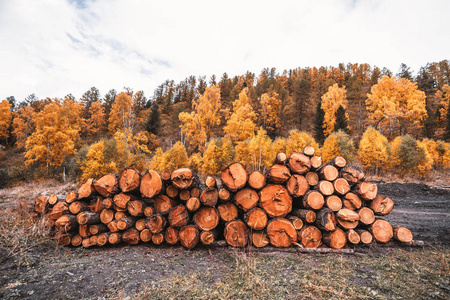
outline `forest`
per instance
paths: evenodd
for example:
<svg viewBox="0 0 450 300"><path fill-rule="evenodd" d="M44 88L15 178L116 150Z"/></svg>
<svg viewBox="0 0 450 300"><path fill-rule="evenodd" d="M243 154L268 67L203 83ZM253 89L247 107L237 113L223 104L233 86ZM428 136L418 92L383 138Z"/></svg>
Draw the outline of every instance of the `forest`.
<svg viewBox="0 0 450 300"><path fill-rule="evenodd" d="M445 60L424 65L416 74L403 63L396 74L387 69L365 64L340 64L336 67L298 68L280 72L273 68L264 68L259 75L250 72L232 77L225 73L220 77L191 76L178 83L168 80L160 84L150 97L127 86L121 91L112 89L103 95L94 86L77 99L71 94L58 98L40 98L33 94L21 100L10 97L0 102L0 188L18 182L48 177L64 180L70 179L80 181L89 178L96 178L109 173L117 173L126 166L133 166L142 171L150 168L157 171L188 166L201 174L217 174L232 161L242 162L249 170L264 170L273 163L276 153L283 152L288 155L310 144L325 162L338 154L364 168L366 172L377 174L388 172L399 174L413 173L421 177L430 176L431 170L444 170L450 167L450 61Z"/></svg>

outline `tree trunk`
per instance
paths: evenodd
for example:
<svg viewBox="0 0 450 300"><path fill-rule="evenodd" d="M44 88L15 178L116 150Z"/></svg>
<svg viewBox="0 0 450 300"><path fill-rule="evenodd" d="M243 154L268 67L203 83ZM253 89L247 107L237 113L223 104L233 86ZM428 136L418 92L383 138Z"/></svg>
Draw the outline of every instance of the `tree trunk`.
<svg viewBox="0 0 450 300"><path fill-rule="evenodd" d="M133 245L138 244L140 240L140 232L134 228L129 228L128 230L123 233L122 238L125 243Z"/></svg>
<svg viewBox="0 0 450 300"><path fill-rule="evenodd" d="M221 178L222 182L230 191L235 192L240 189L244 187L248 180L248 174L243 165L239 163L232 163L223 170L221 174Z"/></svg>
<svg viewBox="0 0 450 300"><path fill-rule="evenodd" d="M275 218L268 223L266 231L270 241L270 244L276 247L288 247L297 242L297 232L296 230L290 221L284 218Z"/></svg>
<svg viewBox="0 0 450 300"><path fill-rule="evenodd" d="M325 198L325 203L324 205L329 208L334 212L335 212L339 211L342 207L342 201L339 197L335 195L332 195Z"/></svg>
<svg viewBox="0 0 450 300"><path fill-rule="evenodd" d="M200 200L204 205L211 206L211 207L216 205L218 201L219 195L218 191L216 188L212 187L208 187L204 190L203 190L200 196Z"/></svg>
<svg viewBox="0 0 450 300"><path fill-rule="evenodd" d="M171 177L172 184L179 189L187 189L191 187L196 179L197 176L191 169L187 168L182 168L176 170L172 172Z"/></svg>
<svg viewBox="0 0 450 300"><path fill-rule="evenodd" d="M162 215L158 214L154 214L153 216L149 217L149 218L146 224L147 228L154 234L161 233L167 224L167 222L166 220Z"/></svg>
<svg viewBox="0 0 450 300"><path fill-rule="evenodd" d="M95 189L98 193L104 197L110 197L118 193L119 191L119 176L116 174L108 174L98 179L100 180L95 180L93 181L93 185Z"/></svg>
<svg viewBox="0 0 450 300"><path fill-rule="evenodd" d="M162 191L162 187L163 187L161 178L158 174L158 173L152 170L150 170L142 177L140 185L140 192L142 196L143 197L148 198L152 198L158 195Z"/></svg>
<svg viewBox="0 0 450 300"><path fill-rule="evenodd" d="M408 228L401 226L394 226L393 229L393 236L397 241L405 243L409 243L412 242L413 238L413 234L412 233Z"/></svg>
<svg viewBox="0 0 450 300"><path fill-rule="evenodd" d="M200 208L201 204L201 203L199 199L195 197L191 197L186 203L186 205L187 209L191 212L195 212L196 211Z"/></svg>
<svg viewBox="0 0 450 300"><path fill-rule="evenodd" d="M331 182L338 178L339 174L338 170L336 167L326 164L328 165L323 166L319 171L319 178L321 178L323 180L329 181Z"/></svg>
<svg viewBox="0 0 450 300"><path fill-rule="evenodd" d="M328 208L322 208L317 214L315 223L318 228L324 231L332 231L336 230L336 218L332 210Z"/></svg>
<svg viewBox="0 0 450 300"><path fill-rule="evenodd" d="M336 230L332 232L324 232L323 234L322 241L327 245L335 249L340 249L344 247L345 246L347 242L347 238L345 233L342 229L338 228L336 228Z"/></svg>
<svg viewBox="0 0 450 300"><path fill-rule="evenodd" d="M361 241L360 235L354 230L352 229L346 231L346 235L348 242L354 245L356 245L360 243Z"/></svg>
<svg viewBox="0 0 450 300"><path fill-rule="evenodd" d="M225 222L228 222L237 218L238 218L238 209L236 205L230 202L226 202L226 203L221 204L216 208L218 209L220 218Z"/></svg>
<svg viewBox="0 0 450 300"><path fill-rule="evenodd" d="M183 205L178 205L171 210L168 216L168 220L171 226L177 228L179 228L183 226L188 225L189 221L189 216L187 208Z"/></svg>
<svg viewBox="0 0 450 300"><path fill-rule="evenodd" d="M125 193L127 192L131 192L138 191L140 186L141 179L142 177L139 171L133 167L128 167L123 170L122 171L119 177L119 186L121 191Z"/></svg>
<svg viewBox="0 0 450 300"><path fill-rule="evenodd" d="M94 179L90 178L83 181L78 190L78 198L79 200L84 199L89 199L96 195L96 191L93 185Z"/></svg>
<svg viewBox="0 0 450 300"><path fill-rule="evenodd" d="M254 230L263 230L267 225L268 219L267 215L264 211L263 209L256 207L252 209L245 213L244 217L244 221L247 225L249 227Z"/></svg>
<svg viewBox="0 0 450 300"><path fill-rule="evenodd" d="M252 172L251 172L248 179L248 183L250 187L256 190L259 190L263 188L266 184L266 178L263 173L262 173L259 171L254 171Z"/></svg>
<svg viewBox="0 0 450 300"><path fill-rule="evenodd" d="M349 191L344 197L342 202L344 207L351 210L357 210L361 208L362 206L362 202L359 196L354 193L350 192Z"/></svg>
<svg viewBox="0 0 450 300"><path fill-rule="evenodd" d="M260 191L260 205L264 210L271 218L278 217L283 217L287 215L292 209L292 199L287 190L283 186L279 185L268 185Z"/></svg>
<svg viewBox="0 0 450 300"><path fill-rule="evenodd" d="M336 213L336 215L337 221L340 226L345 229L352 229L356 228L359 223L360 218L358 213L352 210L351 210L344 208L340 210Z"/></svg>
<svg viewBox="0 0 450 300"><path fill-rule="evenodd" d="M319 247L322 243L322 234L320 230L317 227L313 226L304 226L298 233L298 238L301 244L304 248L315 248Z"/></svg>
<svg viewBox="0 0 450 300"><path fill-rule="evenodd" d="M318 210L322 208L324 204L324 197L320 192L312 190L310 190L310 191L306 193L302 200L302 204L304 208L316 210Z"/></svg>
<svg viewBox="0 0 450 300"><path fill-rule="evenodd" d="M302 153L297 152L293 152L289 157L287 163L288 166L292 172L302 175L307 173L311 167L311 162L310 158Z"/></svg>
<svg viewBox="0 0 450 300"><path fill-rule="evenodd" d="M385 221L387 220L377 219L369 228L369 229L373 236L376 241L382 243L386 243L388 242L392 239L393 235L393 229L389 222Z"/></svg>
<svg viewBox="0 0 450 300"><path fill-rule="evenodd" d="M389 197L379 195L370 203L370 207L374 212L376 215L383 216L387 215L393 210L394 206L394 201Z"/></svg>
<svg viewBox="0 0 450 300"><path fill-rule="evenodd" d="M198 229L197 226L193 225L188 225L180 228L179 233L179 239L181 243L185 248L190 249L194 248L198 243L200 234Z"/></svg>
<svg viewBox="0 0 450 300"><path fill-rule="evenodd" d="M350 186L346 179L340 178L336 178L338 179L334 180L333 184L335 192L340 195L344 195L348 193L350 190Z"/></svg>
<svg viewBox="0 0 450 300"><path fill-rule="evenodd" d="M246 225L240 220L232 220L234 221L227 222L225 225L224 235L225 239L230 246L237 247L243 247L247 245L248 243L248 229Z"/></svg>
<svg viewBox="0 0 450 300"><path fill-rule="evenodd" d="M363 171L359 168L357 166L351 165L346 165L340 172L340 176L343 178L347 180L350 185L354 185L364 180L365 179L365 175Z"/></svg>
<svg viewBox="0 0 450 300"><path fill-rule="evenodd" d="M178 243L179 239L179 232L178 228L177 228L170 226L166 229L164 236L165 241L170 245L174 245Z"/></svg>
<svg viewBox="0 0 450 300"><path fill-rule="evenodd" d="M164 215L168 214L171 209L177 205L177 203L172 199L164 195L159 195L155 200L154 208L155 208L156 213L162 214Z"/></svg>
<svg viewBox="0 0 450 300"><path fill-rule="evenodd" d="M283 184L285 182L289 179L291 175L289 169L289 168L284 165L276 164L273 165L273 166L269 168L266 175L269 183L279 184Z"/></svg>
<svg viewBox="0 0 450 300"><path fill-rule="evenodd" d="M252 231L250 235L251 242L255 247L260 248L267 246L270 242L270 241L267 235L264 231Z"/></svg>
<svg viewBox="0 0 450 300"><path fill-rule="evenodd" d="M295 198L300 198L298 197L304 196L309 189L309 184L307 180L304 176L296 174L294 174L289 178L287 182L286 187L290 195Z"/></svg>
<svg viewBox="0 0 450 300"><path fill-rule="evenodd" d="M100 216L99 214L86 211L87 212L80 212L77 216L77 221L79 224L80 225L89 225L96 224L100 223Z"/></svg>
<svg viewBox="0 0 450 300"><path fill-rule="evenodd" d="M193 219L195 224L202 230L211 230L217 227L218 224L220 219L218 210L212 207L203 207L195 213Z"/></svg>
<svg viewBox="0 0 450 300"><path fill-rule="evenodd" d="M250 188L246 188L237 192L235 196L236 205L246 212L255 207L258 205L259 198L258 193L254 190Z"/></svg>

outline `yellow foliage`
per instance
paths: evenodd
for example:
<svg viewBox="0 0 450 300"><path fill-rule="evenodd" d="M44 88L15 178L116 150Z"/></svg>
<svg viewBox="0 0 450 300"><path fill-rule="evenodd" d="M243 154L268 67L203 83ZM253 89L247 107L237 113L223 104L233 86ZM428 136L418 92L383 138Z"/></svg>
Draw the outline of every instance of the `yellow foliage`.
<svg viewBox="0 0 450 300"><path fill-rule="evenodd" d="M26 164L27 166L37 161L43 163L42 167L47 168L60 166L67 155L76 153L75 146L75 142L79 139L81 106L75 104L72 100L67 99L62 103L56 98L52 103L48 104L38 113L34 113L32 118L36 128L34 132L27 138L26 145Z"/></svg>
<svg viewBox="0 0 450 300"><path fill-rule="evenodd" d="M447 122L448 118L449 109L450 101L450 86L447 84L445 84L442 89L442 91L440 90L439 89L436 93L436 97L440 102L441 107L439 111L440 115L440 120L443 122Z"/></svg>
<svg viewBox="0 0 450 300"><path fill-rule="evenodd" d="M183 112L179 113L179 118L182 124L180 126L190 144L203 150L206 144L212 136L214 127L220 124L220 116L219 112L221 107L220 94L220 88L214 85L206 88L204 94L201 95L197 101L193 101L192 106L193 110L191 113Z"/></svg>
<svg viewBox="0 0 450 300"><path fill-rule="evenodd" d="M322 158L325 163L333 158L338 155L344 157L349 164L353 160L354 152L354 146L353 142L348 134L341 130L337 131L339 132L334 132L329 135L325 141L322 150Z"/></svg>
<svg viewBox="0 0 450 300"><path fill-rule="evenodd" d="M111 111L109 117L109 123L108 128L110 133L113 134L118 130L122 131L127 135L133 133L135 126L136 117L132 109L132 100L130 95L124 92L123 92L116 96L115 101L111 107Z"/></svg>
<svg viewBox="0 0 450 300"><path fill-rule="evenodd" d="M407 126L417 129L421 127L427 116L425 101L426 96L424 92L417 89L417 84L410 81L404 78L397 79L394 77L383 76L376 85L372 86L371 91L367 96L366 104L369 116L375 126L384 126L399 125L401 129Z"/></svg>
<svg viewBox="0 0 450 300"><path fill-rule="evenodd" d="M150 164L149 168L156 171L160 172L166 169L173 171L179 168L184 167L188 167L189 163L188 157L185 146L180 142L177 142L172 148L163 153L162 148L157 148L154 156Z"/></svg>
<svg viewBox="0 0 450 300"><path fill-rule="evenodd" d="M92 136L97 135L98 135L98 132L102 130L102 129L105 124L105 114L104 109L101 105L100 101L96 101L91 104L89 111L90 111L90 117L86 122L86 128L88 135Z"/></svg>
<svg viewBox="0 0 450 300"><path fill-rule="evenodd" d="M14 118L13 125L13 135L15 136L16 142L17 147L21 148L25 147L26 140L33 130L34 128L32 118L34 111L32 107L26 105L26 107L18 109L18 117Z"/></svg>
<svg viewBox="0 0 450 300"><path fill-rule="evenodd" d="M339 88L338 84L333 84L335 85L329 87L328 91L321 97L322 101L321 102L321 107L325 114L324 116L323 127L325 136L329 136L328 135L335 130L334 129L336 122L336 113L341 105L344 109L347 109L346 91L345 87ZM346 117L348 120L348 116L346 112Z"/></svg>
<svg viewBox="0 0 450 300"><path fill-rule="evenodd" d="M316 154L320 152L320 148L318 143L315 140L312 135L306 132L297 130L298 129L294 129L289 132L289 136L287 140L286 141L286 154L289 156L291 153L296 152L302 152L305 147L308 146L312 146L315 150Z"/></svg>
<svg viewBox="0 0 450 300"><path fill-rule="evenodd" d="M233 162L234 152L233 146L231 141L228 137L223 139L215 140L213 139L209 142L205 151L203 155L203 164L202 168L203 174L208 174L215 175L219 174L228 165Z"/></svg>
<svg viewBox="0 0 450 300"><path fill-rule="evenodd" d="M239 95L239 99L236 99L233 104L233 113L228 121L226 126L224 127L224 131L231 139L235 143L246 140L247 138L251 138L255 135L256 125L254 122L256 119L256 115L251 105L250 100L248 97L248 88L244 88Z"/></svg>
<svg viewBox="0 0 450 300"><path fill-rule="evenodd" d="M9 131L8 131L11 124L12 118L12 114L10 110L11 106L11 105L7 100L3 100L0 104L0 140L8 139L9 135Z"/></svg>
<svg viewBox="0 0 450 300"><path fill-rule="evenodd" d="M389 144L387 138L378 131L373 128L374 127L369 127L364 133L360 142L359 146L358 155L359 159L366 169L372 169L376 172L381 169L388 167L389 157Z"/></svg>
<svg viewBox="0 0 450 300"><path fill-rule="evenodd" d="M203 162L203 158L201 153L198 152L193 154L189 157L189 164L190 168L196 172L200 172L202 169Z"/></svg>
<svg viewBox="0 0 450 300"><path fill-rule="evenodd" d="M263 122L264 128L268 131L274 132L281 127L281 123L280 118L278 114L278 111L281 105L282 100L278 98L279 96L275 91L269 91L271 92L262 94L260 99L261 105Z"/></svg>
<svg viewBox="0 0 450 300"><path fill-rule="evenodd" d="M274 160L276 154L272 146L272 140L268 137L267 133L264 129L260 128L255 136L250 140L248 140L238 143L235 148L236 154L235 160L242 163L252 170L257 170L264 171L271 166Z"/></svg>
<svg viewBox="0 0 450 300"><path fill-rule="evenodd" d="M285 153L286 155L286 139L279 137L278 137L273 141L272 146L272 148L275 154L280 153Z"/></svg>
<svg viewBox="0 0 450 300"><path fill-rule="evenodd" d="M154 170L158 172L164 171L163 164L164 153L161 147L158 147L156 150L151 162L149 166L149 169Z"/></svg>
<svg viewBox="0 0 450 300"><path fill-rule="evenodd" d="M433 164L433 159L432 155L428 152L426 145L420 141L417 141L417 146L421 149L422 149L424 154L423 159L419 160L417 168L419 173L424 176L428 175L428 174L432 168Z"/></svg>
<svg viewBox="0 0 450 300"><path fill-rule="evenodd" d="M100 178L105 175L111 173L118 173L117 167L114 161L106 162L104 155L105 141L102 140L90 146L84 162L81 163L82 176L78 180L82 181L89 178Z"/></svg>
<svg viewBox="0 0 450 300"><path fill-rule="evenodd" d="M446 168L450 167L450 143L445 143L444 141L440 140L435 141L430 139L423 139L422 141L422 145L424 145L429 153L433 159L433 166L436 168Z"/></svg>
<svg viewBox="0 0 450 300"><path fill-rule="evenodd" d="M394 140L390 142L389 148L390 150L389 169L392 170L397 167L400 166L401 162L401 161L398 155L397 154L399 150L399 146L400 146L402 140L402 136L397 136Z"/></svg>
<svg viewBox="0 0 450 300"><path fill-rule="evenodd" d="M398 170L400 173L405 174L409 173L414 174L418 173L423 176L427 175L432 168L433 160L432 155L428 152L426 144L416 140L407 134L403 136L398 136L391 144L391 166L392 170Z"/></svg>

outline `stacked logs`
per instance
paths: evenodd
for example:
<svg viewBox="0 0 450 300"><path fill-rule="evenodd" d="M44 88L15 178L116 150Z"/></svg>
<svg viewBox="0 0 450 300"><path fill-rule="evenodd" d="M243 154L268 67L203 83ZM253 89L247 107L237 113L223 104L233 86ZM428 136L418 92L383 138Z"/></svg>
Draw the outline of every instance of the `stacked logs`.
<svg viewBox="0 0 450 300"><path fill-rule="evenodd" d="M306 248L317 248L323 244L336 249L358 244L385 243L394 238L399 241L408 243L412 241L412 232L406 228L399 226L394 227L381 217L390 213L395 205L390 197L379 195L377 185L365 180L364 174L357 166L347 165L343 157L337 156L323 166L321 157L314 156L314 148L307 147L301 152L292 153L289 157L282 153L278 154L272 167L264 174L258 170L248 173L242 164L234 162L222 171L220 179L208 175L203 183L191 169L183 168L173 171L166 170L160 173L150 170L143 175L133 167L126 168L119 175L109 174L97 180L89 179L83 182L77 191L68 193L63 200L54 195L48 197L40 196L35 199L35 212L46 216L49 224L55 232L60 245L82 246L87 247L122 243L133 244L150 242L157 245L164 243L171 245L179 243L190 250L198 244L213 245L215 241L223 239L232 247L256 246L263 247L270 244L276 247L288 247L294 245Z"/></svg>

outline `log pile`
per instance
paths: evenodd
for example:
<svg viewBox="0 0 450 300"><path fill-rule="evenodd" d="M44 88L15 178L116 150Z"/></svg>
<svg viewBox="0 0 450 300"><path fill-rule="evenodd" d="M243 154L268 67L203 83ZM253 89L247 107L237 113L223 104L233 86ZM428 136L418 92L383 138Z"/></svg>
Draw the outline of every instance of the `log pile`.
<svg viewBox="0 0 450 300"><path fill-rule="evenodd" d="M324 165L320 157L315 156L313 147L306 147L303 152L292 153L289 157L282 153L278 154L272 167L264 174L259 171L248 172L241 163L233 163L223 170L220 177L207 176L203 183L190 168L183 168L173 171L166 170L160 173L150 170L143 174L132 167L125 168L120 174L108 174L97 180L89 179L83 182L77 191L69 192L63 200L54 195L48 197L40 196L35 199L35 212L46 216L57 237L59 245L67 245L88 247L124 243L131 244L146 243L175 245L179 243L190 250L199 244L212 245L219 240L225 240L228 245L235 247L253 246L258 248L267 246L315 248L324 245L337 249L360 244L385 243L393 239L406 243L412 242L412 232L405 227L393 226L381 218L392 211L394 203L390 197L378 194L377 184L366 181L364 174L357 166L347 165L343 157L337 156Z"/></svg>

